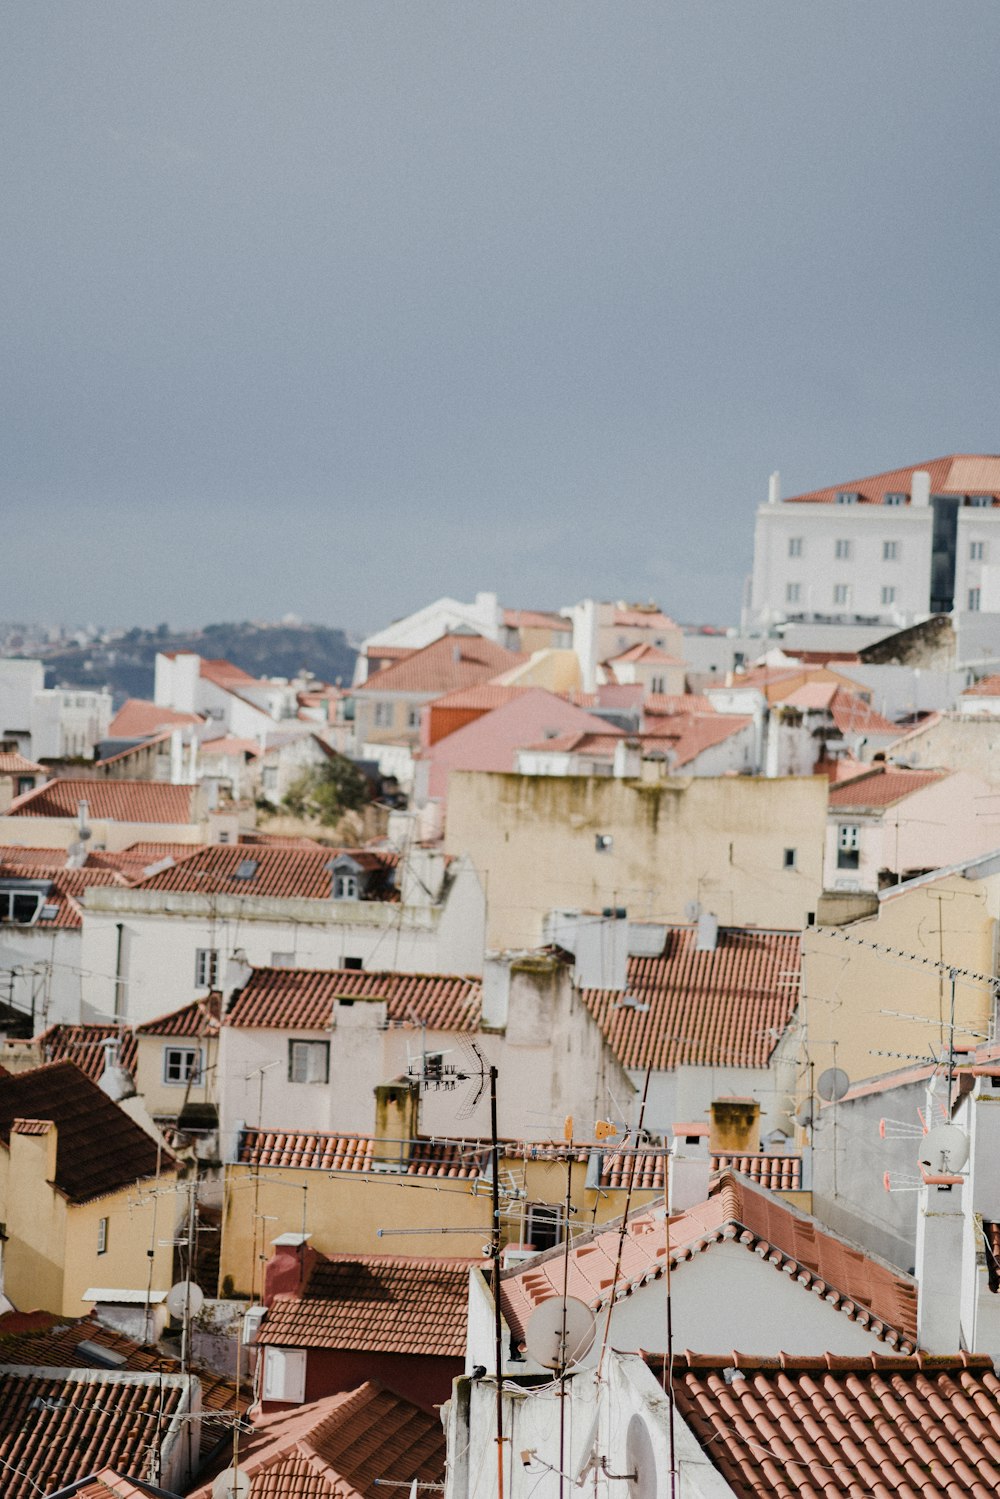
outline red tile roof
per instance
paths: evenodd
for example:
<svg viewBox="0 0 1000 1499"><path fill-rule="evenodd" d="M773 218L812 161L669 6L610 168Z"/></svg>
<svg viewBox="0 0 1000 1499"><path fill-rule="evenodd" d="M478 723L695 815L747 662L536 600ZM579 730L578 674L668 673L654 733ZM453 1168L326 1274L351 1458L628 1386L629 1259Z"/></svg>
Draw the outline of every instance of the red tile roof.
<svg viewBox="0 0 1000 1499"><path fill-rule="evenodd" d="M103 1072L108 1051L103 1043L117 1038L119 1064L134 1074L137 1054L135 1034L129 1029L111 1024L54 1024L36 1039L43 1063L62 1061L71 1061L94 1082L98 1082Z"/></svg>
<svg viewBox="0 0 1000 1499"><path fill-rule="evenodd" d="M865 1359L825 1355L767 1360L741 1354L713 1357L690 1354L673 1359L671 1384L680 1414L737 1499L832 1495L857 1499L968 1495L986 1499L1000 1490L1000 1383L986 1355L892 1357L874 1354ZM658 1372L663 1361L648 1360Z"/></svg>
<svg viewBox="0 0 1000 1499"><path fill-rule="evenodd" d="M711 700L703 694L688 693L673 695L652 693L646 696L644 703L644 713L647 718L663 716L669 717L681 713L710 713L714 711Z"/></svg>
<svg viewBox="0 0 1000 1499"><path fill-rule="evenodd" d="M621 1005L622 995L615 991L588 989L579 992L624 1067L670 1069L680 1065L764 1067L798 1005L801 936L797 933L720 927L714 951L696 951L696 927L668 927L664 954L659 957L631 957L628 964L628 992L648 1008L648 1012Z"/></svg>
<svg viewBox="0 0 1000 1499"><path fill-rule="evenodd" d="M366 898L391 898L397 893L390 874L398 862L396 854L366 849L347 849L284 847L267 844L204 845L173 867L136 881L138 889L156 891L178 891L245 896L263 899L289 899L331 901L333 884L330 862L342 855L354 859L370 877Z"/></svg>
<svg viewBox="0 0 1000 1499"><path fill-rule="evenodd" d="M192 1038L201 1038L218 1034L222 1008L222 995L216 992L203 999L198 999L174 1011L138 1026L135 1032L139 1035Z"/></svg>
<svg viewBox="0 0 1000 1499"><path fill-rule="evenodd" d="M364 684L355 689L356 695L395 693L437 696L484 682L525 662L528 658L524 654L512 652L481 636L454 634L444 636L369 677Z"/></svg>
<svg viewBox="0 0 1000 1499"><path fill-rule="evenodd" d="M649 724L648 731L641 736L644 755L650 755L658 750L673 755L673 766L678 769L691 763L702 753L747 728L753 721L751 717L710 712L706 714L683 712L671 718L659 717Z"/></svg>
<svg viewBox="0 0 1000 1499"><path fill-rule="evenodd" d="M40 775L46 773L43 766L27 759L19 753L15 752L0 752L0 775Z"/></svg>
<svg viewBox="0 0 1000 1499"><path fill-rule="evenodd" d="M962 696L1000 696L1000 674L992 674L982 678L963 691Z"/></svg>
<svg viewBox="0 0 1000 1499"><path fill-rule="evenodd" d="M151 1478L156 1442L174 1436L174 1418L182 1408L188 1382L177 1375L127 1374L65 1369L49 1374L0 1370L0 1460L4 1499L33 1499L110 1466L124 1468L144 1478Z"/></svg>
<svg viewBox="0 0 1000 1499"><path fill-rule="evenodd" d="M904 493L910 497L913 472L924 471L929 472L931 494L990 494L995 503L1000 496L1000 458L992 455L950 455L945 457L854 480L850 480L831 487L790 496L784 503L834 503L839 492L859 493L861 504L883 504L886 493Z"/></svg>
<svg viewBox="0 0 1000 1499"><path fill-rule="evenodd" d="M524 747L527 751L535 753L577 754L608 758L613 758L617 742L626 737L623 731L616 729L613 725L609 725L606 733L600 733L577 730L568 732L535 742Z"/></svg>
<svg viewBox="0 0 1000 1499"><path fill-rule="evenodd" d="M259 679L224 658L200 658L199 676L229 690L238 689L241 685L258 683Z"/></svg>
<svg viewBox="0 0 1000 1499"><path fill-rule="evenodd" d="M877 766L864 775L854 776L849 781L831 785L829 793L829 807L833 810L849 809L864 810L887 807L945 778L950 772L930 770L914 770L883 766Z"/></svg>
<svg viewBox="0 0 1000 1499"><path fill-rule="evenodd" d="M91 1480L73 1491L75 1499L157 1499L165 1492L160 1488L125 1475L110 1466L96 1473Z"/></svg>
<svg viewBox="0 0 1000 1499"><path fill-rule="evenodd" d="M831 700L830 709L836 727L842 734L853 733L898 736L899 726L878 713L858 694L848 692L838 687Z"/></svg>
<svg viewBox="0 0 1000 1499"><path fill-rule="evenodd" d="M318 1260L301 1295L275 1297L261 1326L257 1343L270 1346L342 1348L354 1351L462 1358L465 1352L468 1303L469 1266L482 1260L336 1255Z"/></svg>
<svg viewBox="0 0 1000 1499"><path fill-rule="evenodd" d="M797 1154L714 1154L709 1158L712 1171L732 1170L748 1177L759 1185L771 1191L799 1191L802 1186L802 1157Z"/></svg>
<svg viewBox="0 0 1000 1499"><path fill-rule="evenodd" d="M906 1353L914 1349L916 1337L916 1283L835 1236L814 1219L729 1172L719 1178L712 1196L672 1220L670 1227L670 1262L673 1269L719 1242L736 1243L865 1327L873 1336ZM596 1310L610 1301L622 1227L619 1222L580 1237L569 1252L568 1290ZM563 1292L565 1252L558 1247L501 1276L501 1297L508 1324L520 1338L535 1306ZM664 1274L666 1265L666 1231L662 1210L644 1209L629 1217L617 1284L616 1300Z"/></svg>
<svg viewBox="0 0 1000 1499"><path fill-rule="evenodd" d="M657 608L623 604L616 607L613 617L613 626L618 628L639 629L647 628L651 629L672 630L677 628L674 622Z"/></svg>
<svg viewBox="0 0 1000 1499"><path fill-rule="evenodd" d="M640 662L651 665L671 665L680 666L684 664L682 660L665 652L661 649L648 643L640 642L609 658L609 664L613 666L617 663L626 662Z"/></svg>
<svg viewBox="0 0 1000 1499"><path fill-rule="evenodd" d="M440 1420L371 1380L356 1390L256 1419L254 1433L240 1442L239 1468L251 1478L250 1499L370 1499L385 1499L389 1485L398 1484L401 1492L414 1481L426 1485L443 1485L445 1465L445 1436ZM190 1499L212 1499L211 1483L193 1490Z"/></svg>
<svg viewBox="0 0 1000 1499"><path fill-rule="evenodd" d="M81 1203L121 1190L157 1173L158 1144L72 1062L59 1061L19 1074L0 1075L0 1141L8 1145L14 1119L47 1119L57 1124L58 1138L54 1185L72 1202ZM158 1164L164 1172L172 1171L177 1163L165 1153Z"/></svg>
<svg viewBox="0 0 1000 1499"><path fill-rule="evenodd" d="M563 631L572 631L572 620L554 611L541 611L526 609L503 609L503 625L508 628L520 628L551 629Z"/></svg>
<svg viewBox="0 0 1000 1499"><path fill-rule="evenodd" d="M205 721L198 714L181 712L148 700L130 699L126 700L110 722L106 739L136 739L149 737L169 728L198 724Z"/></svg>
<svg viewBox="0 0 1000 1499"><path fill-rule="evenodd" d="M488 681L468 687L463 687L434 699L433 709L466 709L490 711L530 692L531 688L522 686L508 685Z"/></svg>
<svg viewBox="0 0 1000 1499"><path fill-rule="evenodd" d="M86 800L90 819L137 823L185 824L196 821L193 804L198 788L193 785L175 785L155 782L102 779L59 779L48 782L13 800L4 816L77 818L79 801Z"/></svg>
<svg viewBox="0 0 1000 1499"><path fill-rule="evenodd" d="M283 968L256 968L223 1023L274 1029L325 1029L330 1026L335 1002L341 998L386 1000L389 1021L398 1024L420 1023L433 1030L474 1030L478 1024L481 1001L481 980L471 977L344 970L314 970Z"/></svg>
<svg viewBox="0 0 1000 1499"><path fill-rule="evenodd" d="M87 887L102 885L125 885L125 879L112 869L99 868L67 869L64 862L62 867L45 867L38 864L14 862L11 866L6 861L7 849L0 848L0 871L5 877L17 879L31 878L49 883L49 890L43 894L43 909L48 908L50 915L40 914L34 924L41 930L79 928L82 924L82 910L81 901ZM58 851L57 856L65 860L65 851Z"/></svg>

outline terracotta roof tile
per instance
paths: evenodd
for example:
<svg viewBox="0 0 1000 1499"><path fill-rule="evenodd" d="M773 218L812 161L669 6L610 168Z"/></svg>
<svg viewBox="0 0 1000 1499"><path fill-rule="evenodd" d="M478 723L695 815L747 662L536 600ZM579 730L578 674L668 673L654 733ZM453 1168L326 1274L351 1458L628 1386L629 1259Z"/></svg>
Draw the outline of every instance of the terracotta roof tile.
<svg viewBox="0 0 1000 1499"><path fill-rule="evenodd" d="M76 1024L58 1023L40 1034L36 1041L43 1063L71 1061L94 1082L98 1082L103 1072L108 1051L104 1043L117 1038L119 1064L134 1074L137 1052L135 1037L132 1031L121 1026L94 1023Z"/></svg>
<svg viewBox="0 0 1000 1499"><path fill-rule="evenodd" d="M164 1492L161 1488L143 1483L108 1466L95 1475L92 1480L74 1491L74 1499L158 1499Z"/></svg>
<svg viewBox="0 0 1000 1499"><path fill-rule="evenodd" d="M187 824L196 821L193 805L198 788L193 785L177 785L139 780L83 779L57 778L14 799L5 815L11 817L36 817L77 818L80 800L88 802L88 814L91 819L136 823Z"/></svg>
<svg viewBox="0 0 1000 1499"><path fill-rule="evenodd" d="M85 1373L78 1369L62 1369L39 1374L30 1369L0 1371L0 1462L2 1466L4 1499L32 1499L110 1466L125 1468L143 1478L149 1478L159 1429L165 1438L171 1434L175 1416L181 1409L188 1382L175 1374L161 1378L153 1374Z"/></svg>
<svg viewBox="0 0 1000 1499"><path fill-rule="evenodd" d="M140 1035L194 1038L200 1038L218 1034L222 1008L222 995L214 991L204 999L198 999L174 1011L138 1026L136 1033Z"/></svg>
<svg viewBox="0 0 1000 1499"><path fill-rule="evenodd" d="M982 678L963 691L962 697L975 696L1000 696L1000 674L992 674Z"/></svg>
<svg viewBox="0 0 1000 1499"><path fill-rule="evenodd" d="M709 1158L712 1171L732 1170L748 1177L759 1185L772 1191L796 1191L802 1188L802 1157L797 1154L757 1154L714 1154Z"/></svg>
<svg viewBox="0 0 1000 1499"><path fill-rule="evenodd" d="M831 1356L766 1360L735 1353L719 1358L691 1354L673 1359L672 1386L680 1414L737 1499L831 1495L868 1499L872 1496L989 1496L1000 1490L1000 1383L986 1355L846 1358ZM659 1371L663 1361L648 1360Z"/></svg>
<svg viewBox="0 0 1000 1499"><path fill-rule="evenodd" d="M42 908L33 924L42 930L78 928L82 925L82 899L88 886L126 884L124 878L114 870L101 868L67 869L65 865L65 851L60 851L64 866L58 867L53 859L49 864L21 862L8 863L6 857L7 850L0 848L0 873L5 879L42 881L47 882L48 888L39 891L42 896Z"/></svg>
<svg viewBox="0 0 1000 1499"><path fill-rule="evenodd" d="M625 1067L671 1069L680 1065L765 1067L799 1000L800 934L740 928L720 928L714 951L697 952L695 927L669 927L663 956L629 958L627 991L649 1011L623 1005L617 991L586 989L579 993Z"/></svg>
<svg viewBox="0 0 1000 1499"><path fill-rule="evenodd" d="M503 622L506 628L521 628L552 629L571 632L573 622L565 616L553 611L542 611L526 609L503 609Z"/></svg>
<svg viewBox="0 0 1000 1499"><path fill-rule="evenodd" d="M318 1260L301 1295L275 1298L261 1326L257 1342L263 1345L338 1348L360 1351L461 1358L465 1353L468 1304L469 1266L482 1260L337 1255Z"/></svg>
<svg viewBox="0 0 1000 1499"><path fill-rule="evenodd" d="M619 628L672 630L677 628L676 623L656 607L647 607L635 605L619 604L615 609L613 617L613 626Z"/></svg>
<svg viewBox="0 0 1000 1499"><path fill-rule="evenodd" d="M644 702L644 712L647 718L665 716L669 717L681 713L710 713L714 711L710 699L703 694L686 693L677 695L663 694L648 694Z"/></svg>
<svg viewBox="0 0 1000 1499"><path fill-rule="evenodd" d="M617 663L624 662L641 662L651 665L675 665L680 666L684 664L680 659L665 652L661 649L648 643L640 642L609 658L609 665L613 666Z"/></svg>
<svg viewBox="0 0 1000 1499"><path fill-rule="evenodd" d="M13 775L46 774L45 768L40 764L30 761L16 751L10 752L0 752L0 775Z"/></svg>
<svg viewBox="0 0 1000 1499"><path fill-rule="evenodd" d="M223 1024L280 1029L325 1029L330 1026L335 1002L340 999L385 999L389 1022L402 1025L421 1023L434 1030L474 1030L478 1024L481 1001L481 980L472 977L376 972L356 970L312 970L285 968L255 968Z"/></svg>
<svg viewBox="0 0 1000 1499"><path fill-rule="evenodd" d="M15 1118L40 1118L54 1121L58 1130L55 1185L71 1202L84 1202L119 1190L157 1173L158 1144L71 1061L57 1061L20 1074L0 1075L0 1140L7 1146ZM176 1164L171 1156L164 1154L159 1164L164 1171L171 1171Z"/></svg>
<svg viewBox="0 0 1000 1499"><path fill-rule="evenodd" d="M849 781L831 785L829 796L829 807L834 810L845 809L867 810L887 807L945 778L947 771L915 770L879 766L862 775L852 777Z"/></svg>
<svg viewBox="0 0 1000 1499"><path fill-rule="evenodd" d="M843 492L860 494L860 504L883 504L886 493L905 493L909 499L914 471L929 472L931 494L990 494L995 503L1000 496L1000 458L990 455L950 455L945 457L874 475L841 483L831 487L790 496L784 503L835 503L837 494Z"/></svg>
<svg viewBox="0 0 1000 1499"><path fill-rule="evenodd" d="M355 692L359 696L383 693L399 693L437 696L482 683L527 661L527 656L507 650L484 637L464 634L453 634L444 636L369 677Z"/></svg>
<svg viewBox="0 0 1000 1499"><path fill-rule="evenodd" d="M137 739L149 737L169 728L198 724L204 721L200 715L178 711L151 701L129 698L111 720L106 737L110 740L121 739Z"/></svg>
<svg viewBox="0 0 1000 1499"><path fill-rule="evenodd" d="M841 733L863 733L867 735L898 735L899 726L874 710L861 696L838 687L832 697L830 709L835 725Z"/></svg>
<svg viewBox="0 0 1000 1499"><path fill-rule="evenodd" d="M397 855L373 850L285 847L263 844L237 844L203 846L172 867L136 881L141 890L198 892L205 894L232 894L264 899L332 900L333 881L330 864L343 854L356 861L369 878L362 898L380 899L391 898L397 893L391 874L399 860Z"/></svg>
<svg viewBox="0 0 1000 1499"><path fill-rule="evenodd" d="M377 1482L406 1486L414 1480L424 1484L443 1484L445 1459L445 1437L440 1421L372 1380L356 1390L256 1419L254 1434L240 1442L240 1467L251 1479L250 1499L369 1499L384 1499L388 1489ZM211 1499L210 1483L193 1491L190 1499Z"/></svg>
<svg viewBox="0 0 1000 1499"><path fill-rule="evenodd" d="M672 717L659 716L647 725L647 731L641 737L644 755L648 756L658 750L672 755L674 767L680 768L691 763L702 753L747 728L753 722L752 717L728 714L683 712Z"/></svg>
<svg viewBox="0 0 1000 1499"><path fill-rule="evenodd" d="M713 1196L672 1220L670 1235L672 1268L721 1241L736 1243L761 1256L784 1275L791 1260L797 1269L792 1281L861 1323L875 1337L906 1353L914 1350L916 1338L916 1283L835 1236L815 1219L727 1172L719 1178ZM569 1253L568 1290L596 1310L610 1299L620 1238L620 1222L580 1237ZM533 1309L543 1301L562 1293L565 1255L560 1246L502 1275L501 1296L509 1326L520 1337ZM644 1209L630 1216L621 1258L617 1295L628 1294L665 1272L666 1238L662 1211ZM767 1249L780 1252L769 1261Z"/></svg>

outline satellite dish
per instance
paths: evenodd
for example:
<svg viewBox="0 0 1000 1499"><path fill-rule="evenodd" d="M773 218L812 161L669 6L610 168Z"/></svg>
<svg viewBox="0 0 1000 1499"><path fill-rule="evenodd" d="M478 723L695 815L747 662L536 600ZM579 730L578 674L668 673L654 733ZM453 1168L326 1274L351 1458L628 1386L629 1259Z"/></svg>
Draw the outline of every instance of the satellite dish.
<svg viewBox="0 0 1000 1499"><path fill-rule="evenodd" d="M590 1308L576 1297L552 1297L541 1303L532 1314L525 1331L525 1343L530 1356L541 1366L554 1369L564 1369L579 1363L590 1350L596 1336L596 1320Z"/></svg>
<svg viewBox="0 0 1000 1499"><path fill-rule="evenodd" d="M806 1099L799 1107L794 1116L796 1124L803 1128L808 1128L813 1124L815 1108L814 1101L811 1097Z"/></svg>
<svg viewBox="0 0 1000 1499"><path fill-rule="evenodd" d="M817 1091L821 1099L826 1102L837 1102L845 1096L850 1087L850 1079L847 1073L835 1066L824 1071L820 1076L817 1083Z"/></svg>
<svg viewBox="0 0 1000 1499"><path fill-rule="evenodd" d="M629 1422L626 1435L626 1455L625 1470L629 1474L628 1485L630 1499L656 1499L657 1486L656 1463L652 1444L646 1422L637 1414L633 1414Z"/></svg>
<svg viewBox="0 0 1000 1499"><path fill-rule="evenodd" d="M969 1159L969 1139L963 1130L955 1125L946 1123L933 1127L924 1138L921 1145L919 1159L921 1165L926 1166L932 1175L946 1175L958 1173Z"/></svg>
<svg viewBox="0 0 1000 1499"><path fill-rule="evenodd" d="M247 1473L237 1468L230 1467L217 1476L212 1485L212 1493L213 1499L245 1499L250 1492L251 1486L251 1479Z"/></svg>
<svg viewBox="0 0 1000 1499"><path fill-rule="evenodd" d="M195 1317L200 1311L204 1303L204 1293L196 1283L189 1281L182 1281L175 1284L168 1293L166 1303L169 1312L175 1319L181 1319L187 1314Z"/></svg>

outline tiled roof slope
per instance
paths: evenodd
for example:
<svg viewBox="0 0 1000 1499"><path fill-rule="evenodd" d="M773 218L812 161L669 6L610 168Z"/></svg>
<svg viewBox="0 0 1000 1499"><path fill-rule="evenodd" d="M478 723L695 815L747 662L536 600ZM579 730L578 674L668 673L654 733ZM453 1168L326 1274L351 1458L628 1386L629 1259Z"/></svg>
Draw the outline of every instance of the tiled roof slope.
<svg viewBox="0 0 1000 1499"><path fill-rule="evenodd" d="M979 680L963 691L962 697L977 696L1000 696L1000 674L991 674Z"/></svg>
<svg viewBox="0 0 1000 1499"><path fill-rule="evenodd" d="M868 1329L874 1336L905 1353L914 1350L916 1338L916 1283L825 1230L816 1220L730 1173L723 1173L712 1196L673 1220L670 1231L670 1261L674 1268L721 1241L738 1243ZM520 1338L535 1306L563 1292L564 1252L559 1247L502 1276L501 1297L508 1324ZM607 1303L611 1295L620 1236L620 1224L607 1226L578 1240L570 1252L568 1290L596 1310ZM630 1294L666 1272L666 1235L662 1211L645 1209L630 1217L620 1264L617 1295Z"/></svg>
<svg viewBox="0 0 1000 1499"><path fill-rule="evenodd" d="M848 809L865 810L890 806L944 778L949 772L929 770L912 770L893 767L878 767L867 774L854 777L846 783L831 785L829 796L830 809Z"/></svg>
<svg viewBox="0 0 1000 1499"><path fill-rule="evenodd" d="M120 1190L157 1173L157 1143L72 1062L58 1061L17 1075L0 1075L0 1141L8 1146L15 1119L52 1121L58 1129L55 1185L72 1203L84 1202ZM171 1156L164 1154L160 1163L163 1170L172 1170L176 1164Z"/></svg>
<svg viewBox="0 0 1000 1499"><path fill-rule="evenodd" d="M50 908L53 914L38 916L37 925L41 930L81 928L82 924L82 899L87 887L101 885L123 885L127 882L117 871L106 868L69 869L55 866L55 860L48 868L41 863L16 862L8 864L6 857L7 850L0 847L0 871L6 878L49 880L50 888L44 897L44 906Z"/></svg>
<svg viewBox="0 0 1000 1499"><path fill-rule="evenodd" d="M441 1421L371 1380L357 1389L258 1419L253 1435L241 1442L239 1466L252 1479L248 1499L372 1499L384 1499L390 1484L404 1488L414 1481L426 1485L443 1485L446 1443ZM193 1491L190 1499L212 1499L210 1483Z"/></svg>
<svg viewBox="0 0 1000 1499"><path fill-rule="evenodd" d="M164 1355L156 1346L140 1343L96 1320L93 1315L72 1319L45 1312L30 1313L30 1327L19 1326L27 1319L15 1312L0 1317L0 1366L15 1366L96 1368L103 1367L85 1345L94 1345L123 1360L120 1367L123 1371L181 1373L181 1362ZM216 1374L194 1367L201 1385L203 1409L213 1412L245 1410L253 1397L248 1390L239 1395L234 1383ZM220 1430L219 1422L209 1421L203 1434L203 1449L215 1444Z"/></svg>
<svg viewBox="0 0 1000 1499"><path fill-rule="evenodd" d="M369 677L356 691L357 695L389 693L445 694L460 688L474 686L524 663L528 658L523 654L510 651L479 635L453 634L444 636Z"/></svg>
<svg viewBox="0 0 1000 1499"><path fill-rule="evenodd" d="M193 785L175 785L155 782L101 779L60 779L48 782L13 800L5 815L23 817L77 818L79 801L86 800L90 819L153 824L186 824L194 822L193 803L198 788Z"/></svg>
<svg viewBox="0 0 1000 1499"><path fill-rule="evenodd" d="M459 1358L465 1354L468 1301L469 1266L482 1261L445 1259L336 1255L317 1261L301 1295L274 1298L258 1334L259 1345L341 1348L357 1351Z"/></svg>
<svg viewBox="0 0 1000 1499"><path fill-rule="evenodd" d="M703 694L685 693L672 695L668 694L650 694L645 698L644 711L647 718L664 716L669 717L679 713L710 713L714 711L710 699Z"/></svg>
<svg viewBox="0 0 1000 1499"><path fill-rule="evenodd" d="M103 1469L90 1480L74 1490L74 1499L161 1499L165 1490L132 1478L108 1466Z"/></svg>
<svg viewBox="0 0 1000 1499"><path fill-rule="evenodd" d="M662 957L631 957L628 966L628 992L649 1008L647 1012L621 1005L621 993L585 988L580 995L625 1067L671 1069L681 1064L764 1067L797 1006L800 962L799 933L720 927L714 951L697 952L695 926L669 927Z"/></svg>
<svg viewBox="0 0 1000 1499"><path fill-rule="evenodd" d="M66 1061L72 1062L94 1082L98 1082L104 1070L107 1049L103 1043L117 1037L119 1064L134 1074L137 1054L135 1034L129 1029L111 1024L88 1023L75 1025L60 1023L49 1028L38 1037L37 1041L43 1063Z"/></svg>
<svg viewBox="0 0 1000 1499"><path fill-rule="evenodd" d="M151 1036L197 1038L218 1034L222 1007L222 996L216 991L205 998L196 1000L174 1011L138 1026L137 1034Z"/></svg>
<svg viewBox="0 0 1000 1499"><path fill-rule="evenodd" d="M471 977L343 970L314 970L283 968L256 968L223 1023L238 1026L255 1026L272 1029L324 1029L330 1026L334 1003L339 999L385 999L390 1023L419 1023L435 1030L474 1030L478 1024L481 1001L481 980Z"/></svg>
<svg viewBox="0 0 1000 1499"><path fill-rule="evenodd" d="M0 775L19 775L40 774L44 773L44 766L27 759L18 752L12 751L10 752L0 752Z"/></svg>
<svg viewBox="0 0 1000 1499"><path fill-rule="evenodd" d="M78 1369L65 1369L42 1375L26 1369L0 1372L0 1466L4 1499L33 1499L111 1465L149 1479L159 1430L165 1435L181 1405L186 1382L175 1376L160 1377L152 1374L85 1373Z"/></svg>
<svg viewBox="0 0 1000 1499"><path fill-rule="evenodd" d="M397 856L366 849L287 848L268 845L227 844L203 847L170 868L137 881L138 888L155 891L181 891L252 896L256 898L330 900L332 896L331 861L344 853L374 876L374 893L383 896L395 893L390 878ZM237 874L242 867L244 876Z"/></svg>
<svg viewBox="0 0 1000 1499"><path fill-rule="evenodd" d="M695 760L700 754L745 729L753 720L748 716L708 713L683 712L672 716L663 716L650 720L641 741L645 758L659 751L672 756L674 766L679 769Z"/></svg>
<svg viewBox="0 0 1000 1499"><path fill-rule="evenodd" d="M854 1499L967 1495L987 1499L1000 1489L1000 1383L986 1355L847 1358L830 1356L765 1360L738 1353L715 1359L691 1353L674 1359L672 1386L678 1409L704 1451L738 1499L838 1495Z"/></svg>
<svg viewBox="0 0 1000 1499"><path fill-rule="evenodd" d="M883 504L887 493L904 493L910 497L913 472L925 471L929 473L931 494L990 494L995 503L1000 496L1000 457L989 455L950 455L938 459L841 483L834 486L788 497L785 503L835 503L838 492L859 493L861 504Z"/></svg>
<svg viewBox="0 0 1000 1499"><path fill-rule="evenodd" d="M166 728L198 724L204 721L199 715L175 710L148 700L129 698L125 702L112 719L105 737L110 740L134 738L138 739L153 735Z"/></svg>
<svg viewBox="0 0 1000 1499"><path fill-rule="evenodd" d="M731 1154L713 1154L710 1159L711 1169L715 1171L732 1170L748 1177L759 1185L771 1191L801 1191L802 1181L802 1157L796 1154L762 1154L739 1155Z"/></svg>

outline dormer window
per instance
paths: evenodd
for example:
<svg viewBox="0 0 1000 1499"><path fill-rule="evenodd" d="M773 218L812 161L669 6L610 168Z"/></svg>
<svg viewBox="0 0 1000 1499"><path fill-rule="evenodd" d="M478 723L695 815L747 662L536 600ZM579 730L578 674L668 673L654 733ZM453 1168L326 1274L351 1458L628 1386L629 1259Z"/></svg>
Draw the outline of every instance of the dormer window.
<svg viewBox="0 0 1000 1499"><path fill-rule="evenodd" d="M46 904L46 898L52 890L52 882L45 880L30 880L10 878L0 880L0 922L19 925L32 925L39 919Z"/></svg>
<svg viewBox="0 0 1000 1499"><path fill-rule="evenodd" d="M333 881L333 900L357 900L359 893L357 875L350 873L335 873Z"/></svg>
<svg viewBox="0 0 1000 1499"><path fill-rule="evenodd" d="M855 504L858 502L859 496L858 492L841 491L836 494L836 502L838 505Z"/></svg>

